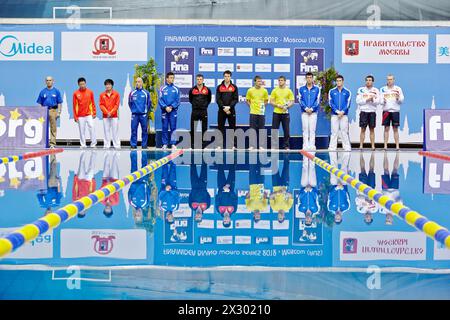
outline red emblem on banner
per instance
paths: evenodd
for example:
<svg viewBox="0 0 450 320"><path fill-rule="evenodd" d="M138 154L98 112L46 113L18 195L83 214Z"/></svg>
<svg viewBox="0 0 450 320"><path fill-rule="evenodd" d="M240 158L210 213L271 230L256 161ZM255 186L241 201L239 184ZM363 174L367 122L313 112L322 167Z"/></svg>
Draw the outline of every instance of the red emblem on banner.
<svg viewBox="0 0 450 320"><path fill-rule="evenodd" d="M354 56L358 55L359 53L359 40L345 40L345 55Z"/></svg>
<svg viewBox="0 0 450 320"><path fill-rule="evenodd" d="M114 51L115 47L115 43L113 38L110 36L106 34L102 34L95 39L94 46L95 50L92 53L95 55L105 54L112 55L116 54L116 51Z"/></svg>
<svg viewBox="0 0 450 320"><path fill-rule="evenodd" d="M113 241L115 238L115 236L101 237L97 235L93 235L90 239L95 239L94 246L94 251L99 254L105 255L110 253L112 251L113 247Z"/></svg>

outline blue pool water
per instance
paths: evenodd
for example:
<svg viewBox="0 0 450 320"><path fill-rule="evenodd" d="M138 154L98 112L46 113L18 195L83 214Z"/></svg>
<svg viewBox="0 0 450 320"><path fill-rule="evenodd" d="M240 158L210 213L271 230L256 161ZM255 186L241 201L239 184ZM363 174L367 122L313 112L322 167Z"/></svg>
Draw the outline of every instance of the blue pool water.
<svg viewBox="0 0 450 320"><path fill-rule="evenodd" d="M19 249L0 261L0 299L325 299L450 299L450 251L364 197L297 153L261 153L254 152L216 153L211 152L185 152L182 156L122 190L106 203L101 203ZM63 153L0 166L0 235L5 234L75 200L168 154L157 151L118 151L66 149ZM423 158L412 150L399 152L391 151L337 153L317 152L316 156L340 168L446 228L450 228L449 187L443 162ZM174 223L166 221L167 211L173 209ZM202 221L196 221L197 208L203 208ZM231 224L228 228L223 212L229 210ZM286 211L284 221L278 221L280 208ZM254 209L260 209L260 221L255 221ZM335 212L338 208L342 211L340 224ZM165 191L168 184L172 191Z"/></svg>

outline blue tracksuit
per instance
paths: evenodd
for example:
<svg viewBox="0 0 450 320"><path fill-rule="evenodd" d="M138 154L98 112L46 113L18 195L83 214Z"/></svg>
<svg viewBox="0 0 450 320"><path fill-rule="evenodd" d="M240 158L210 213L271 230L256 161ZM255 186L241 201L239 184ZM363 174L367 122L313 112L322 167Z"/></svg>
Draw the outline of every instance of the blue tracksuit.
<svg viewBox="0 0 450 320"><path fill-rule="evenodd" d="M344 212L348 210L350 206L350 200L348 190L348 186L344 184L341 188L337 185L332 185L329 190L329 195L328 202L327 206L329 211L335 212L339 210L343 213Z"/></svg>
<svg viewBox="0 0 450 320"><path fill-rule="evenodd" d="M310 191L306 191L304 186L300 191L299 200L299 211L305 213L309 209L312 213L313 214L317 213L319 211L318 196L318 189L314 186Z"/></svg>
<svg viewBox="0 0 450 320"><path fill-rule="evenodd" d="M312 108L313 112L317 112L319 108L320 100L320 89L319 87L315 85L310 89L305 85L301 87L300 87L298 91L298 94L299 102L302 112L306 112L306 108Z"/></svg>
<svg viewBox="0 0 450 320"><path fill-rule="evenodd" d="M129 107L132 113L131 126L131 136L130 143L132 147L137 147L137 131L140 123L142 134L142 147L145 148L147 147L147 140L148 136L147 131L147 113L152 110L151 98L150 94L147 90L143 89L136 89L131 92L129 96L129 102L128 100Z"/></svg>
<svg viewBox="0 0 450 320"><path fill-rule="evenodd" d="M158 104L161 109L162 115L162 141L163 145L169 145L169 126L171 133L175 132L177 125L177 111L180 104L180 91L178 87L172 84L165 84L160 90ZM164 109L169 106L172 106L172 111L169 113ZM176 142L174 139L170 138L170 144L175 144Z"/></svg>
<svg viewBox="0 0 450 320"><path fill-rule="evenodd" d="M150 204L150 190L148 178L149 177L145 176L139 179L131 184L130 188L128 192L128 198L130 205L136 208L143 208L141 209L147 208ZM131 166L131 172L138 171L137 158L137 152L133 150L130 154ZM142 167L147 166L147 152L142 152L142 157L141 161Z"/></svg>
<svg viewBox="0 0 450 320"><path fill-rule="evenodd" d="M161 186L159 196L159 206L164 212L168 211L172 212L178 209L180 201L180 194L177 189L176 180L177 180L176 175L176 166L173 162L169 162L169 163L163 166L162 169ZM165 188L168 185L172 186L170 191L166 191Z"/></svg>
<svg viewBox="0 0 450 320"><path fill-rule="evenodd" d="M346 88L344 86L340 92L337 87L335 87L329 91L329 104L332 110L332 115L337 115L337 112L343 111L346 116L350 107L351 97L351 92Z"/></svg>

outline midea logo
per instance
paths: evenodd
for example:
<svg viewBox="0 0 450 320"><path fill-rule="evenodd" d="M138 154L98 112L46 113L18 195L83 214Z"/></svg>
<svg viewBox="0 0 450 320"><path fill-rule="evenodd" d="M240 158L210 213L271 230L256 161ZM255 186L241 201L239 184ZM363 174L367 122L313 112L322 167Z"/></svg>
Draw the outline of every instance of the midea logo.
<svg viewBox="0 0 450 320"><path fill-rule="evenodd" d="M0 54L6 57L13 57L17 55L21 55L28 54L32 55L45 54L52 54L52 46L47 45L47 46L40 45L33 42L32 43L20 42L18 38L12 35L7 35L0 39Z"/></svg>

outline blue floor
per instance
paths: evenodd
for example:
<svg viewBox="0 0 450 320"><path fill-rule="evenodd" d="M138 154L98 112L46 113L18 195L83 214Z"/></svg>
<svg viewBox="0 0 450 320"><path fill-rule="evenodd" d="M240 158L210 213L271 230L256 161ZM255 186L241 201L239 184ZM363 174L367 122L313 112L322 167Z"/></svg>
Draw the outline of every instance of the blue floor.
<svg viewBox="0 0 450 320"><path fill-rule="evenodd" d="M444 299L450 299L450 251L369 200L310 161L304 161L298 152L279 153L243 152L196 152L185 152L182 156L122 190L118 194L26 245L0 261L0 299ZM0 236L5 234L75 200L168 154L160 151L118 151L66 149L63 153L0 166ZM422 158L415 150L366 152L315 152L316 156L336 166L446 228L450 228L449 190L441 162ZM223 211L231 211L231 225L227 226ZM166 210L173 210L174 222L168 223ZM202 220L197 222L199 208L203 208ZM19 153L2 151L1 156ZM279 209L286 211L283 219ZM172 191L164 192L169 184Z"/></svg>

